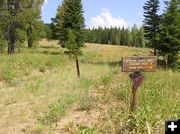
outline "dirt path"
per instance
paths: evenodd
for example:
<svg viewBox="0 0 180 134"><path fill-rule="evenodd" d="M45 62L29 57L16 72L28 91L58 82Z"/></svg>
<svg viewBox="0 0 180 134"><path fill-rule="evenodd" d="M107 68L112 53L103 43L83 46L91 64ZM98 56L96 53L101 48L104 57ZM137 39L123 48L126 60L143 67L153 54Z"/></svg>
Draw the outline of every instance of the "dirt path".
<svg viewBox="0 0 180 134"><path fill-rule="evenodd" d="M56 134L75 134L79 133L79 128L92 128L95 126L99 125L105 119L103 118L107 118L108 114L108 109L110 105L120 105L120 107L124 107L124 103L122 102L118 102L118 104L115 102L110 103L112 104L106 104L100 100L98 100L96 103L96 107L95 107L89 111L83 111L78 109L79 105L78 104L74 105L72 109L69 111L68 112L65 117L64 117L57 123L56 128L54 132ZM90 93L91 96L95 98L99 98L100 99L102 96L101 92L103 92L102 89L103 88L111 88L112 90L119 87L120 86L122 86L122 83L120 82L117 84L120 79L122 76L122 74L118 74L113 77L113 82L109 82L111 83L105 86L99 85L97 90L92 90ZM110 122L109 122L110 124L112 123Z"/></svg>
<svg viewBox="0 0 180 134"><path fill-rule="evenodd" d="M100 116L100 111L96 109L92 110L88 111L90 112L84 111L80 111L76 109L73 109L73 110L69 112L66 116L67 117L62 118L57 124L57 126L55 130L55 134L74 134L78 132L78 128L83 127L91 128L95 126L94 125L98 123Z"/></svg>
<svg viewBox="0 0 180 134"><path fill-rule="evenodd" d="M65 117L61 118L61 119L58 123L57 121L56 127L54 133L55 134L77 134L78 132L78 128L83 127L92 128L97 124L98 124L100 116L101 111L97 108L99 107L94 107L91 109L87 111L88 110L81 110L78 102L72 106L72 107L68 112ZM91 90L89 95L93 98L101 97L100 96L100 94L96 91L98 90Z"/></svg>

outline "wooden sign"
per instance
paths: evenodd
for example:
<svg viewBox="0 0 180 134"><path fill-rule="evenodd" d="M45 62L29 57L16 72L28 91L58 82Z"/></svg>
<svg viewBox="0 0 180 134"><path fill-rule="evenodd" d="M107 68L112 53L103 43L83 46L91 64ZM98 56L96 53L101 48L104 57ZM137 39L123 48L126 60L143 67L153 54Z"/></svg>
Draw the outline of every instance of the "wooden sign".
<svg viewBox="0 0 180 134"><path fill-rule="evenodd" d="M122 60L122 71L125 72L155 72L157 68L157 57L155 56L140 56L142 57L136 56L132 56L134 57L123 57Z"/></svg>

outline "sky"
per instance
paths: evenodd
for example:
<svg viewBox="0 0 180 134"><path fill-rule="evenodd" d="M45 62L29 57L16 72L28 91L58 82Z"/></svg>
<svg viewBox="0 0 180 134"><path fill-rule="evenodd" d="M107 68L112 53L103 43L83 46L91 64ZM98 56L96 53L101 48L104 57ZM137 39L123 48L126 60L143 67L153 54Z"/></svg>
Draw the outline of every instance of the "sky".
<svg viewBox="0 0 180 134"><path fill-rule="evenodd" d="M136 24L137 26L141 26L144 18L143 15L143 9L144 3L148 0L82 0L84 13L85 23L86 27L89 28L93 28L93 27L97 28L98 26L105 27L124 27L128 28ZM45 2L42 9L42 18L45 23L49 23L51 22L51 18L55 17L57 10L58 6L61 5L63 0L45 0ZM161 14L164 8L164 4L163 0L160 0L160 6L159 14Z"/></svg>

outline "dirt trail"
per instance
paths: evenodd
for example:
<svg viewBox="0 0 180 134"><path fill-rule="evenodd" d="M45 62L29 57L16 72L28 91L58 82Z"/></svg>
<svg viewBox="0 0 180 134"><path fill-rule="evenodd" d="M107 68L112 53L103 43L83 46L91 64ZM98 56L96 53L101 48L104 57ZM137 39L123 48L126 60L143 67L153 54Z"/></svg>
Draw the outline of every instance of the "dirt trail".
<svg viewBox="0 0 180 134"><path fill-rule="evenodd" d="M65 117L61 118L61 119L58 123L57 121L55 132L53 133L58 134L76 134L78 130L79 127L84 127L91 128L99 122L100 115L101 111L97 107L89 110L89 111L84 110L80 110L79 108L79 104L77 102L68 112ZM99 97L100 97L100 94L95 90L91 90L90 92L90 96L94 98Z"/></svg>
<svg viewBox="0 0 180 134"><path fill-rule="evenodd" d="M69 112L66 116L67 117L62 118L57 124L57 126L55 130L55 134L73 134L77 133L79 127L86 127L91 128L96 124L98 123L100 115L100 111L96 109L89 111L90 112L84 111L80 111L76 109L73 109L73 110Z"/></svg>
<svg viewBox="0 0 180 134"><path fill-rule="evenodd" d="M77 134L78 132L78 128L82 127L87 128L92 128L97 125L103 122L101 121L104 120L105 116L108 116L108 109L109 105L117 105L116 102L112 102L111 104L105 104L100 101L96 102L96 107L87 112L87 111L78 110L78 104L74 105L72 109L69 111L68 112L65 117L64 117L58 122L55 130L55 134ZM122 84L120 81L118 85L117 82L118 81L119 81L122 76L122 74L118 74L113 77L113 82L111 82L108 85L104 86L100 85L99 86L97 89L98 90L92 90L90 93L91 96L95 98L101 98L102 94L101 93L102 88L107 88L106 86L108 86L109 88L114 89L123 85ZM117 103L121 105L121 107L124 107L124 103L123 102L119 102Z"/></svg>

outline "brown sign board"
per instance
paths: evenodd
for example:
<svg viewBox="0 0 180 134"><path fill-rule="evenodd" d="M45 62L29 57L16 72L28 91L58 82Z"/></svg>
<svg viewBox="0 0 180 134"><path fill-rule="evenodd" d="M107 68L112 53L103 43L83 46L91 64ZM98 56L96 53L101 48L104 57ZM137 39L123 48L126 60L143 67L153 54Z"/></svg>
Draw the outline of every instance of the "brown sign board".
<svg viewBox="0 0 180 134"><path fill-rule="evenodd" d="M123 57L122 60L122 71L125 72L140 72L138 71L145 72L155 72L157 69L157 57L155 56L135 56L131 57Z"/></svg>

